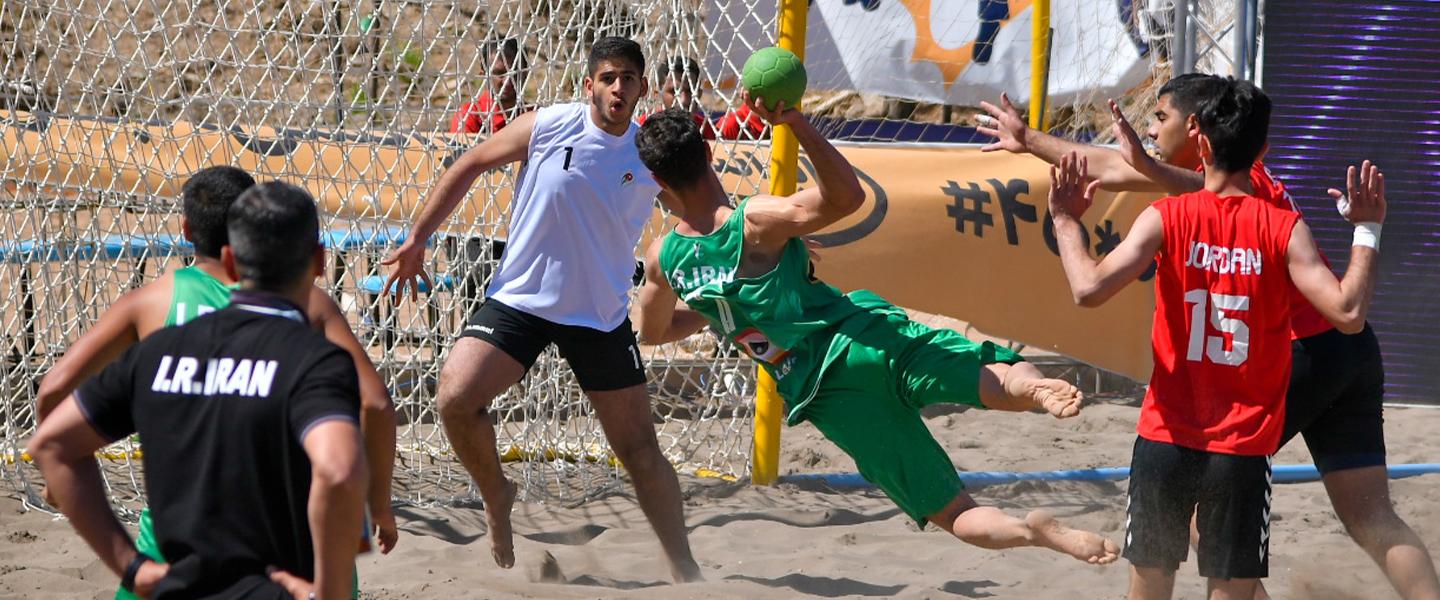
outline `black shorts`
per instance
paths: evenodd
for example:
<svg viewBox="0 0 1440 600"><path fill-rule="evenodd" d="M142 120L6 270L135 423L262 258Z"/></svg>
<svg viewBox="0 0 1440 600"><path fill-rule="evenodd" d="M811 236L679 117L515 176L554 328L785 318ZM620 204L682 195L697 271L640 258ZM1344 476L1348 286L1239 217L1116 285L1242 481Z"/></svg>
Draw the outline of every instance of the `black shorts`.
<svg viewBox="0 0 1440 600"><path fill-rule="evenodd" d="M1262 578L1268 575L1268 552L1271 487L1271 457L1220 454L1137 438L1131 464L1124 557L1137 567L1175 570L1187 559L1190 516L1196 514L1200 542L1197 550L1199 574L1210 579Z"/></svg>
<svg viewBox="0 0 1440 600"><path fill-rule="evenodd" d="M1338 470L1386 465L1382 410L1384 375L1378 340L1368 324L1360 334L1348 335L1332 330L1292 342L1292 373L1286 400L1286 413L1282 446L1298 434L1303 436L1318 469L1322 474Z"/></svg>
<svg viewBox="0 0 1440 600"><path fill-rule="evenodd" d="M461 337L474 337L492 344L522 364L528 372L540 354L553 342L569 364L583 391L611 391L646 384L646 374L629 318L609 332L578 326L558 324L508 306L493 299L486 299L462 330Z"/></svg>

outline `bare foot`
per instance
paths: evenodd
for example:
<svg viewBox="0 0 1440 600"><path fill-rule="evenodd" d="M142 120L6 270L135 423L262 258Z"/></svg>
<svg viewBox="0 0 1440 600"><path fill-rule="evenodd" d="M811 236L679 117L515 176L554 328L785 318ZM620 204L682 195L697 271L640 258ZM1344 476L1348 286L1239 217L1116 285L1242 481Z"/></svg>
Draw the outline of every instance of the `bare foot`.
<svg viewBox="0 0 1440 600"><path fill-rule="evenodd" d="M672 578L675 583L688 583L704 581L699 565L692 560L682 564L671 564L671 570Z"/></svg>
<svg viewBox="0 0 1440 600"><path fill-rule="evenodd" d="M485 502L484 508L491 546L492 556L498 566L505 569L513 568L515 562L510 514L517 494L517 488L513 482L506 480L503 497L499 502Z"/></svg>
<svg viewBox="0 0 1440 600"><path fill-rule="evenodd" d="M1036 510L1029 513L1025 519L1027 525L1036 535L1036 544L1071 556L1079 560L1098 565L1110 564L1119 558L1120 550L1111 540L1091 532L1064 527L1047 512L1042 510Z"/></svg>
<svg viewBox="0 0 1440 600"><path fill-rule="evenodd" d="M558 563L558 561L548 550L543 552L542 560L537 567L531 574L531 581L542 583L566 583L567 581Z"/></svg>
<svg viewBox="0 0 1440 600"><path fill-rule="evenodd" d="M1083 398L1083 393L1075 386L1062 380L1054 379L1035 379L1030 382L1027 392L1036 403L1057 419L1063 419L1078 415Z"/></svg>

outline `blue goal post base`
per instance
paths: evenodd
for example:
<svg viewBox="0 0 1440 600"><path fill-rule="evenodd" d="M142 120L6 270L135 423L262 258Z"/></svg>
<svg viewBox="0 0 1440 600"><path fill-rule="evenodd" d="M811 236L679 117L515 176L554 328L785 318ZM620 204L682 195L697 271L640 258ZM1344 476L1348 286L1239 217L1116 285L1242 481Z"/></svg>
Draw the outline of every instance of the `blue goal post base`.
<svg viewBox="0 0 1440 600"><path fill-rule="evenodd" d="M961 479L967 486L979 486L1022 481L1118 481L1129 477L1129 467L1108 467L1086 469L1024 472L993 471L989 472L958 472ZM857 473L825 473L819 474L796 474L779 477L781 483L822 483L834 488L866 488L874 486ZM1273 482L1278 483L1297 483L1320 480L1320 474L1315 466L1310 464L1295 465L1278 465L1273 467ZM1433 463L1392 465L1388 467L1389 477L1393 479L1427 474L1440 473L1440 464Z"/></svg>

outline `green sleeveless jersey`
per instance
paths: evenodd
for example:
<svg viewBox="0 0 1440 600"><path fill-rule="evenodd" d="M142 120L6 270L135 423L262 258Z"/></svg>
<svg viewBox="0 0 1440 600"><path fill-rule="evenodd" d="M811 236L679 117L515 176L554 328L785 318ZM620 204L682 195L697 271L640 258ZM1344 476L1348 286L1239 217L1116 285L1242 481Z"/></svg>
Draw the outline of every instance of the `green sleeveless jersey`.
<svg viewBox="0 0 1440 600"><path fill-rule="evenodd" d="M783 249L778 264L770 271L757 277L736 278L743 248L744 212L748 201L742 201L720 227L705 236L689 236L673 231L667 234L661 245L658 262L667 280L687 306L705 316L714 330L724 336L774 376L780 394L787 404L790 424L803 420L802 409L813 397L822 373L844 348L845 332L857 331L878 312L899 310L872 293L863 290L847 295L814 277L807 247L801 238L791 239Z"/></svg>
<svg viewBox="0 0 1440 600"><path fill-rule="evenodd" d="M229 305L232 291L238 287L227 285L197 267L191 266L175 271L171 304L164 326L179 325Z"/></svg>

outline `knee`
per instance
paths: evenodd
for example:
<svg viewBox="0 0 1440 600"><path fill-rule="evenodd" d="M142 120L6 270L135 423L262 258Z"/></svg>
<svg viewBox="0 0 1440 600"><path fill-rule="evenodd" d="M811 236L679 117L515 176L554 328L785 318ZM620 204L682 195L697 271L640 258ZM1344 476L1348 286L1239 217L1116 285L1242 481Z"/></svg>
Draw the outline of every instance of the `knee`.
<svg viewBox="0 0 1440 600"><path fill-rule="evenodd" d="M436 394L437 407L443 419L451 420L476 416L482 413L489 405L490 399L482 395L473 393L467 394L457 386L449 385L442 379Z"/></svg>
<svg viewBox="0 0 1440 600"><path fill-rule="evenodd" d="M1403 538L1408 531L1408 527L1388 504L1381 506L1375 506L1365 510L1356 510L1338 511L1337 513L1349 536L1359 545L1366 548L1390 545Z"/></svg>
<svg viewBox="0 0 1440 600"><path fill-rule="evenodd" d="M662 468L668 469L672 467L661 452L657 439L652 438L633 441L611 446L613 451L626 470L632 473L649 473Z"/></svg>

